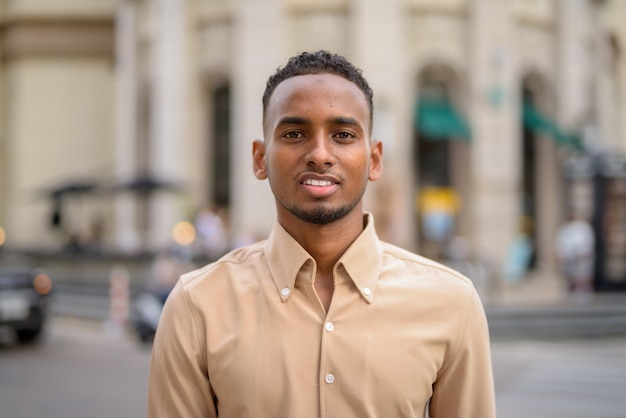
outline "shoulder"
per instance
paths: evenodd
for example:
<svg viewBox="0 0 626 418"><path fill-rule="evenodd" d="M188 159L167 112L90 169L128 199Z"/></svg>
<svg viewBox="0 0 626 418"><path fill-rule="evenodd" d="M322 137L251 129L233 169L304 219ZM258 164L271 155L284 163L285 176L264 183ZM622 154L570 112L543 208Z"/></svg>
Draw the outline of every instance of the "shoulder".
<svg viewBox="0 0 626 418"><path fill-rule="evenodd" d="M422 290L431 288L434 291L438 291L445 290L449 293L468 296L470 294L475 292L474 284L470 279L461 273L445 265L397 246L385 242L381 242L381 246L383 254L383 275L388 278L395 278L398 280L409 281Z"/></svg>
<svg viewBox="0 0 626 418"><path fill-rule="evenodd" d="M444 277L448 277L470 285L471 281L465 276L459 272L443 264L405 249L389 243L381 242L381 246L383 253L383 258L389 262L392 261L399 263L410 272L422 273L426 272Z"/></svg>
<svg viewBox="0 0 626 418"><path fill-rule="evenodd" d="M229 279L248 270L253 270L263 265L262 260L264 256L264 252L266 241L261 241L254 244L235 249L227 253L217 260L197 269L182 275L180 281L182 286L189 289L206 284L210 282ZM240 277L250 277L247 275L241 274Z"/></svg>

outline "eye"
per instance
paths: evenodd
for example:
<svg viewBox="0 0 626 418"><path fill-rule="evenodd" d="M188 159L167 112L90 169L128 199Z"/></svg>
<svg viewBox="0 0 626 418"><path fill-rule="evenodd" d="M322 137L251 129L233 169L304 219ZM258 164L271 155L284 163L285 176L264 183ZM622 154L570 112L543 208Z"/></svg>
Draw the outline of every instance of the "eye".
<svg viewBox="0 0 626 418"><path fill-rule="evenodd" d="M335 139L336 138L342 140L349 140L355 138L355 135L350 132L346 131L341 131L339 132L338 132L333 135Z"/></svg>
<svg viewBox="0 0 626 418"><path fill-rule="evenodd" d="M303 138L303 134L301 132L297 131L288 131L290 132L286 132L283 136L284 138L293 139L298 139Z"/></svg>

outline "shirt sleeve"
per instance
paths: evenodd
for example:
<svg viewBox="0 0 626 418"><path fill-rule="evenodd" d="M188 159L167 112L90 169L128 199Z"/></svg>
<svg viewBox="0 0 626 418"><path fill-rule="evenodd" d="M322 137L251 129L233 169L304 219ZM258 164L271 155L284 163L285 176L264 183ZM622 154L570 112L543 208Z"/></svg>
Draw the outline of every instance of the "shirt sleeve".
<svg viewBox="0 0 626 418"><path fill-rule="evenodd" d="M452 340L450 351L448 352L433 388L433 394L429 407L430 418L458 418L462 417L473 418L496 418L495 393L493 379L489 333L487 322L483 307L476 291L472 287L472 292L467 308L459 311L459 326L456 340Z"/></svg>
<svg viewBox="0 0 626 418"><path fill-rule="evenodd" d="M147 418L202 417L212 418L217 417L214 395L207 372L206 350L198 318L194 317L194 311L181 281L179 281L167 299L159 322L152 349L148 387Z"/></svg>

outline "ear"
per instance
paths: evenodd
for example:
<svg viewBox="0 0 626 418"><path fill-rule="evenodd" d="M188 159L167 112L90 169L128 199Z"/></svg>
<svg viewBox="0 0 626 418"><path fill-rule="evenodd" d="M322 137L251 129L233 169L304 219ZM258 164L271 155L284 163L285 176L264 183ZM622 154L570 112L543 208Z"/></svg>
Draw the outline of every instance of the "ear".
<svg viewBox="0 0 626 418"><path fill-rule="evenodd" d="M258 140L253 141L253 171L256 178L260 180L266 180L267 176L265 161L265 145L264 141Z"/></svg>
<svg viewBox="0 0 626 418"><path fill-rule="evenodd" d="M371 181L375 181L382 175L383 167L383 145L381 141L377 140L373 140L371 144L370 164L369 169L368 179Z"/></svg>

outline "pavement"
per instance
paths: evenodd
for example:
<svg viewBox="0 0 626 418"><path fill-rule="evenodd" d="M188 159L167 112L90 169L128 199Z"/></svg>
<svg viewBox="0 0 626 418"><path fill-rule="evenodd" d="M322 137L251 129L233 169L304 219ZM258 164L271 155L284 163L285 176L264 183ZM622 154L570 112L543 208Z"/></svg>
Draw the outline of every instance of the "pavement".
<svg viewBox="0 0 626 418"><path fill-rule="evenodd" d="M501 284L496 288L481 293L492 336L498 338L572 338L626 336L626 292L598 292L586 294L574 294L569 292L558 277L531 275L519 283L513 284Z"/></svg>

